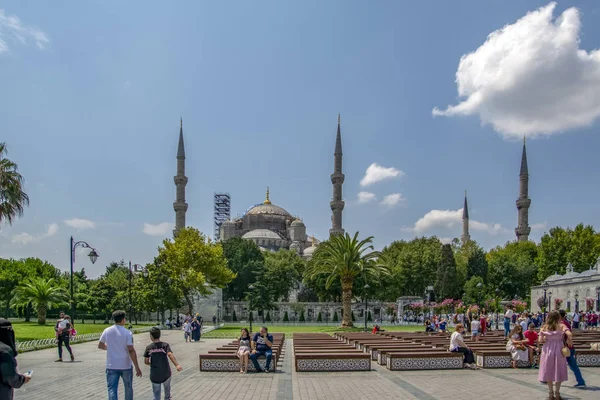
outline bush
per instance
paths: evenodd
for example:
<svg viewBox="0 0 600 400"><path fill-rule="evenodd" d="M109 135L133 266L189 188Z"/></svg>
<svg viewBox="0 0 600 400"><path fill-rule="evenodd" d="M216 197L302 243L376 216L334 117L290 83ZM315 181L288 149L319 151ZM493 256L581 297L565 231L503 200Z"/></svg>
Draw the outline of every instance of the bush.
<svg viewBox="0 0 600 400"><path fill-rule="evenodd" d="M270 311L268 311L265 319L266 322L270 322L272 321L271 318Z"/></svg>
<svg viewBox="0 0 600 400"><path fill-rule="evenodd" d="M335 311L332 319L332 322L339 322L339 319L337 311Z"/></svg>
<svg viewBox="0 0 600 400"><path fill-rule="evenodd" d="M285 311L283 318L283 322L289 322L289 318L288 311Z"/></svg>
<svg viewBox="0 0 600 400"><path fill-rule="evenodd" d="M372 316L371 311L368 311L368 315L367 320L368 322L372 322Z"/></svg>
<svg viewBox="0 0 600 400"><path fill-rule="evenodd" d="M355 322L355 315L353 311L351 313L351 318L352 322Z"/></svg>
<svg viewBox="0 0 600 400"><path fill-rule="evenodd" d="M233 310L232 319L233 322L237 322L237 318L235 310Z"/></svg>
<svg viewBox="0 0 600 400"><path fill-rule="evenodd" d="M317 321L318 322L322 322L322 314L323 313L319 312L317 318L316 322Z"/></svg>
<svg viewBox="0 0 600 400"><path fill-rule="evenodd" d="M302 310L300 314L299 321L300 322L304 322L306 321L305 318L304 310Z"/></svg>

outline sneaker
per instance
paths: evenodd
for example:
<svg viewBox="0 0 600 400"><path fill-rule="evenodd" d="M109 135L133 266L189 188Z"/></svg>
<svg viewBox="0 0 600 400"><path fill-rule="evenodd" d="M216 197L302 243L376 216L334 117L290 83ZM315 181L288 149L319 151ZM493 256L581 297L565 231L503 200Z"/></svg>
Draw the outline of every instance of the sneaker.
<svg viewBox="0 0 600 400"><path fill-rule="evenodd" d="M585 388L586 388L586 384L585 383L581 384L577 383L579 384L577 384L572 387L580 389Z"/></svg>
<svg viewBox="0 0 600 400"><path fill-rule="evenodd" d="M59 359L55 360L55 362L63 362L63 360L62 359Z"/></svg>
<svg viewBox="0 0 600 400"><path fill-rule="evenodd" d="M271 373L270 368L265 369L263 372L266 373L270 373L270 371Z"/></svg>

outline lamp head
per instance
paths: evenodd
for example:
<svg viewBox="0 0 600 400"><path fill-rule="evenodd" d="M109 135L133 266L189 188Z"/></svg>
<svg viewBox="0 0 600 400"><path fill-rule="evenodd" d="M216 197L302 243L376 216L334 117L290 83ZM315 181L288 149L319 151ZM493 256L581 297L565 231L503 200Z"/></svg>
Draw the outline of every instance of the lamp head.
<svg viewBox="0 0 600 400"><path fill-rule="evenodd" d="M88 255L92 264L96 264L95 263L99 256L95 249L92 249Z"/></svg>

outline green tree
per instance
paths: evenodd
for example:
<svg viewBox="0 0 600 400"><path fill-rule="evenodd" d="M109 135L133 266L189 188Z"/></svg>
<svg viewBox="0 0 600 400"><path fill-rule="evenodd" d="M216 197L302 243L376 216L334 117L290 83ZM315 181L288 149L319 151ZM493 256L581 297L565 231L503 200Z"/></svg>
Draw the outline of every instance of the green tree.
<svg viewBox="0 0 600 400"><path fill-rule="evenodd" d="M380 274L389 272L388 268L376 260L381 254L373 249L371 236L359 242L357 231L352 237L348 234L334 236L320 244L309 263L307 274L311 276L323 275L327 276L326 286L330 286L337 281L341 282L343 311L342 326L353 326L350 318L353 286L355 279L360 276L366 279L378 280Z"/></svg>
<svg viewBox="0 0 600 400"><path fill-rule="evenodd" d="M292 289L297 288L303 272L305 268L305 262L296 252L291 250L282 249L276 252L265 252L264 259L265 272L264 279L267 284L273 288L273 295L275 300L289 301L289 295Z"/></svg>
<svg viewBox="0 0 600 400"><path fill-rule="evenodd" d="M483 278L479 276L473 276L466 282L464 288L464 293L467 295L463 297L463 301L467 304L478 304L479 300L484 301L485 299L486 288L483 282ZM481 283L481 287L477 286Z"/></svg>
<svg viewBox="0 0 600 400"><path fill-rule="evenodd" d="M237 318L236 313L234 308L232 315L232 320L233 322L237 322Z"/></svg>
<svg viewBox="0 0 600 400"><path fill-rule="evenodd" d="M223 255L227 262L227 268L237 275L227 284L223 290L223 298L226 300L233 300L242 301L250 285L256 282L257 278L264 273L264 255L253 241L240 238L232 238L222 243L223 251Z"/></svg>
<svg viewBox="0 0 600 400"><path fill-rule="evenodd" d="M370 309L368 312L368 316L367 320L368 322L372 322L372 315Z"/></svg>
<svg viewBox="0 0 600 400"><path fill-rule="evenodd" d="M287 309L284 313L283 322L289 322L289 317Z"/></svg>
<svg viewBox="0 0 600 400"><path fill-rule="evenodd" d="M29 196L24 192L23 185L23 176L18 172L18 168L17 164L6 157L7 153L7 148L5 142L0 142L0 223L5 222L11 225L15 218L23 215L24 207L29 205Z"/></svg>
<svg viewBox="0 0 600 400"><path fill-rule="evenodd" d="M484 271L485 269L486 278L487 280L487 266L483 266L480 261L481 254L486 255L486 254L476 241L470 240L463 244L459 239L455 238L452 242L452 247L454 252L454 256L456 264L457 276L457 287L463 288L465 283L473 274L473 272ZM480 277L483 272L479 272ZM469 275L469 271L471 271L471 275Z"/></svg>
<svg viewBox="0 0 600 400"><path fill-rule="evenodd" d="M334 313L332 320L332 322L339 322L339 318L338 316L337 309Z"/></svg>
<svg viewBox="0 0 600 400"><path fill-rule="evenodd" d="M268 310L266 317L266 322L271 322L271 315L269 311Z"/></svg>
<svg viewBox="0 0 600 400"><path fill-rule="evenodd" d="M171 281L172 288L180 293L185 300L190 314L193 308L192 297L195 293L205 296L212 293L213 289L224 287L236 277L235 273L228 269L226 260L223 255L223 249L220 243L214 243L196 229L187 227L181 230L174 240L168 239L163 240L163 247L159 247L159 257L165 257L161 272Z"/></svg>
<svg viewBox="0 0 600 400"><path fill-rule="evenodd" d="M410 245L405 241L395 241L383 249L382 256L390 270L390 274L383 274L380 278L378 287L376 288L374 298L381 301L391 301L395 302L397 298L403 295L405 291L405 283L404 279L402 258L403 254Z"/></svg>
<svg viewBox="0 0 600 400"><path fill-rule="evenodd" d="M453 251L451 245L447 244L442 246L441 255L441 259L438 265L435 286L435 292L439 299L452 298L457 298L459 294L460 289L457 285L457 279L456 264Z"/></svg>
<svg viewBox="0 0 600 400"><path fill-rule="evenodd" d="M581 272L590 268L595 262L597 257L600 252L600 235L594 231L593 227L588 225L578 224L575 229L558 227L551 228L548 232L543 235L538 246L538 256L535 261L538 266L538 281L542 281L552 274L564 274L567 264L571 262L576 272Z"/></svg>
<svg viewBox="0 0 600 400"><path fill-rule="evenodd" d="M14 291L13 306L25 306L31 303L37 311L39 325L45 325L47 310L65 304L67 297L66 291L62 287L58 286L55 279L33 278L19 286Z"/></svg>
<svg viewBox="0 0 600 400"><path fill-rule="evenodd" d="M488 264L486 258L486 253L481 247L477 246L471 253L468 258L467 265L467 274L466 279L469 280L474 276L478 276L482 278L484 282L487 282L488 274Z"/></svg>
<svg viewBox="0 0 600 400"><path fill-rule="evenodd" d="M488 278L488 286L491 290L487 297L499 297L507 299L511 299L517 296L523 298L527 298L530 293L530 287L538 283L537 276L537 266L535 262L537 254L537 247L535 243L528 241L526 242L507 242L503 247L499 246L489 251L487 255L487 259L489 267Z"/></svg>

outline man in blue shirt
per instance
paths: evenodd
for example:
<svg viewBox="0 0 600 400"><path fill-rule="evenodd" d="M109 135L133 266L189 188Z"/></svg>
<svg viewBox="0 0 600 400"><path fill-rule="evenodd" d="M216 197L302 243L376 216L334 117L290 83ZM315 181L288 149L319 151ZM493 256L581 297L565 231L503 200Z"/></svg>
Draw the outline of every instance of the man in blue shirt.
<svg viewBox="0 0 600 400"><path fill-rule="evenodd" d="M270 367L272 359L272 354L273 336L268 333L268 329L264 326L260 328L260 332L255 334L251 346L252 346L252 350L250 358L255 368L256 372L270 372ZM263 371L258 363L258 359L261 355L266 357L266 361L265 370Z"/></svg>

